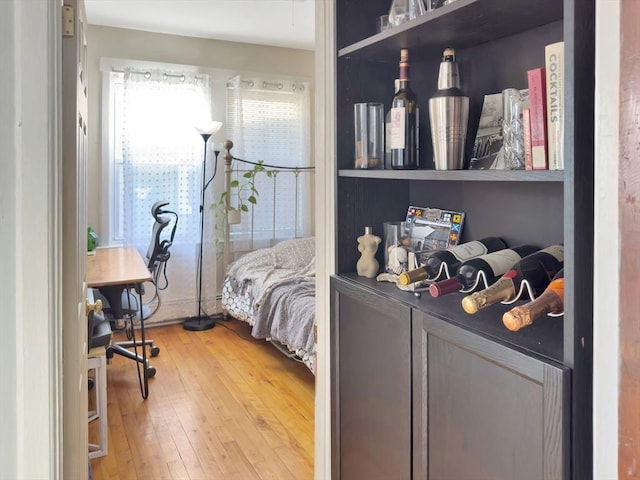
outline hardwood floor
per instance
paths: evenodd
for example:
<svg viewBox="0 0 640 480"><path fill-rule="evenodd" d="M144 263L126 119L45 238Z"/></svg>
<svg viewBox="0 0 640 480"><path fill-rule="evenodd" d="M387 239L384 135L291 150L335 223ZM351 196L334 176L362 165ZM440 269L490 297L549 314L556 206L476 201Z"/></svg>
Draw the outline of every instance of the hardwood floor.
<svg viewBox="0 0 640 480"><path fill-rule="evenodd" d="M203 480L218 479L249 480L253 479L302 480L313 479L314 431L314 377L307 367L287 358L266 342L253 339L249 336L250 327L245 323L232 320L219 323L214 329L202 332L186 331L179 325L146 329L149 335L161 349L160 355L151 361L158 373L150 381L150 393L147 401L141 398L135 365L130 360L116 356L107 368L109 441L107 456L92 460L94 480L109 479L180 479ZM97 438L97 421L90 423L89 433L91 442Z"/></svg>

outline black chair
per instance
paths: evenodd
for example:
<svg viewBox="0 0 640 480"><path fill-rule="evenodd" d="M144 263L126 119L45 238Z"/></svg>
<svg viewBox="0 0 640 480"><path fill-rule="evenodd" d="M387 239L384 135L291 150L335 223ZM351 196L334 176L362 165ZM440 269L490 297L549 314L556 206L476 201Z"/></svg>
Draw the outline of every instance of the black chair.
<svg viewBox="0 0 640 480"><path fill-rule="evenodd" d="M145 292L144 283L131 288L120 286L99 287L99 291L104 300L103 308L107 318L109 318L114 329L126 331L128 341L118 342L113 342L106 348L107 359L112 359L114 354L120 355L135 361L143 366L147 371L147 377L153 377L156 372L155 368L149 365L147 356L138 353L138 348L149 348L150 356L154 357L160 354L160 350L150 338L143 341L135 341L135 326L140 320L140 302ZM148 268L153 278L151 284L154 289L154 296L141 306L145 322L157 311L161 304L161 298L158 292L167 288L166 264L170 257L170 248L173 243L178 221L178 214L165 208L170 203L165 201L159 201L152 206L151 213L154 219L151 241L146 254ZM172 224L172 229L167 229Z"/></svg>

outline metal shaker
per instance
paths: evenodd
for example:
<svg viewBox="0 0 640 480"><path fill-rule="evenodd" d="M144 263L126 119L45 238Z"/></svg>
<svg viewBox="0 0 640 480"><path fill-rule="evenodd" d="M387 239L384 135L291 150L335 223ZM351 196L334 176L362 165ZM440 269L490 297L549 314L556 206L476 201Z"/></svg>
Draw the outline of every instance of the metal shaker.
<svg viewBox="0 0 640 480"><path fill-rule="evenodd" d="M438 83L438 89L429 101L429 113L435 165L436 170L459 170L464 168L465 141L467 132L469 105L469 98L463 94L460 88L460 82L458 66L455 60L455 53L453 48L448 48L444 50L439 70Z"/></svg>

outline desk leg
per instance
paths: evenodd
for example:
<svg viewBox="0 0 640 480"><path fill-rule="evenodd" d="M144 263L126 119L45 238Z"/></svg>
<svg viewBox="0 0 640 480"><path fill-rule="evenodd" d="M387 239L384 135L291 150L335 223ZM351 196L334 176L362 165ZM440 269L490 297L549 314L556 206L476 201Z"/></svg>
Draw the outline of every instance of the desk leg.
<svg viewBox="0 0 640 480"><path fill-rule="evenodd" d="M141 347L142 351L141 355L143 360L142 365L142 376L140 372L140 364L138 364L138 375L142 398L147 400L149 393L148 379L149 377L149 361L147 357L147 351L145 341L146 340L145 333L145 328L144 321L145 323L142 294L141 290L137 290L139 299L140 313L140 325ZM135 340L133 323L131 321L133 341L135 345Z"/></svg>

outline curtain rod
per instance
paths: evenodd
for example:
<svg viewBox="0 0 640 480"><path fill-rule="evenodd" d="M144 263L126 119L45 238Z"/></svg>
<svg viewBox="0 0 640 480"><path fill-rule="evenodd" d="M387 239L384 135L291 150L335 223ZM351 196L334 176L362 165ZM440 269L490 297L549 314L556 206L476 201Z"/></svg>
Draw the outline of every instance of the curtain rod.
<svg viewBox="0 0 640 480"><path fill-rule="evenodd" d="M272 82L262 81L262 88L274 87L281 91L284 87L284 84L281 82ZM305 88L301 82L292 81L292 88L294 91L299 88L303 92ZM252 80L240 80L240 83L244 83L251 88L255 86L255 82ZM229 81L228 85L232 85L233 83Z"/></svg>
<svg viewBox="0 0 640 480"><path fill-rule="evenodd" d="M182 82L186 80L185 74L177 74L163 72L163 79L166 80L170 77L177 78ZM129 73L139 75L143 75L147 79L151 78L151 73L149 70L143 71L133 70L129 70L128 74ZM111 68L112 72L119 73L127 73L127 71L114 68ZM203 80L203 76L194 75L195 80Z"/></svg>

